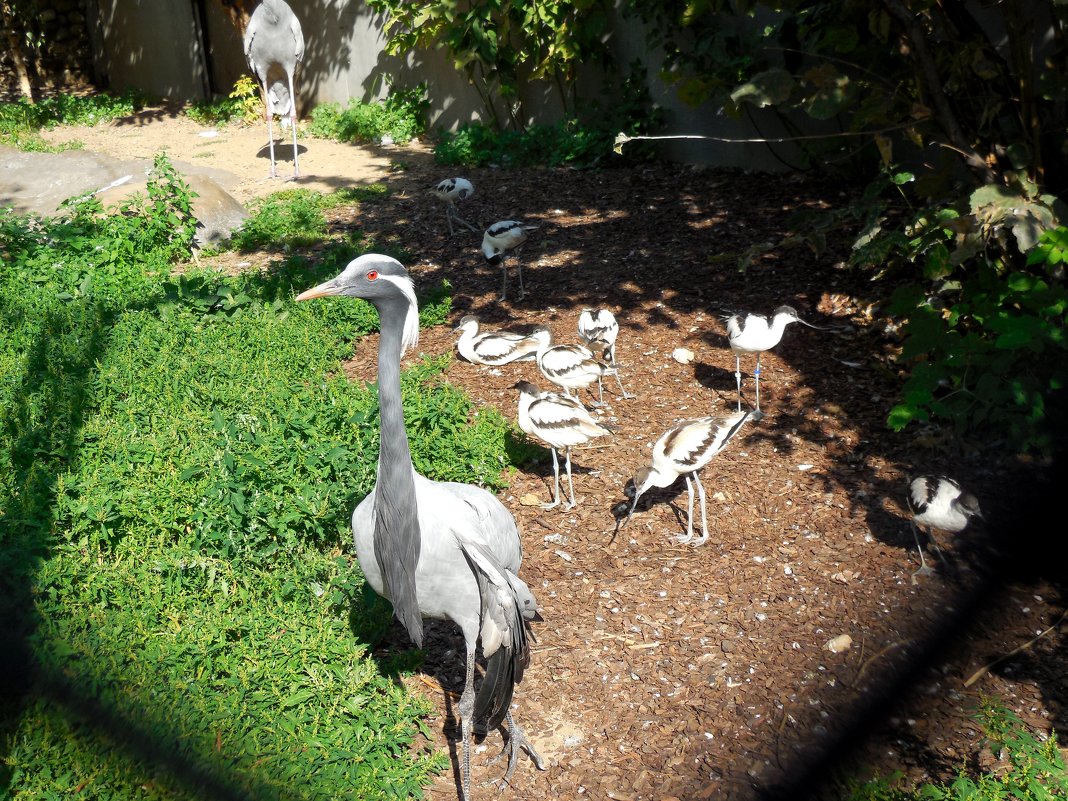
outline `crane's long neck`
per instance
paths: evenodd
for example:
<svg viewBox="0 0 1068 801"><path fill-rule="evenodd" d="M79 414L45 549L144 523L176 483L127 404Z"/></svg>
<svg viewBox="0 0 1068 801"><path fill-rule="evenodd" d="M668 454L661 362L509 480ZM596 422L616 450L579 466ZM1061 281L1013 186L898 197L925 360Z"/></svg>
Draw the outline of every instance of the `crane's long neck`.
<svg viewBox="0 0 1068 801"><path fill-rule="evenodd" d="M400 381L400 365L402 333L408 305L383 301L379 308L381 331L379 348L378 383L380 414L380 449L375 508L374 549L394 611L417 646L421 645L422 629L415 579L420 550L420 533L416 501L415 478L404 420Z"/></svg>

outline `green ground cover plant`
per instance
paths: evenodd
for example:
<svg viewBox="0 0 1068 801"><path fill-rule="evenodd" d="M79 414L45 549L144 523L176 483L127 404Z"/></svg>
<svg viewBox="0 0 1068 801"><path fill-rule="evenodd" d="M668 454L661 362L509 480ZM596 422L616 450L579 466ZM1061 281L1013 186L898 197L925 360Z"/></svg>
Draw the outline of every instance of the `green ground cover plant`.
<svg viewBox="0 0 1068 801"><path fill-rule="evenodd" d="M380 143L387 136L397 143L405 143L422 134L426 129L426 114L429 104L426 95L426 85L422 85L406 90L392 90L384 100L367 103L352 99L346 107L336 103L321 103L312 110L310 132L315 136L343 142Z"/></svg>
<svg viewBox="0 0 1068 801"><path fill-rule="evenodd" d="M447 760L427 748L421 721L427 703L406 693L390 671L418 662L410 657L380 667L369 654L391 619L388 605L368 592L350 551L349 513L374 483L378 444L376 387L348 382L339 366L355 339L377 327L376 311L363 301L294 304L294 293L336 273L359 249L351 243L331 243L314 263L292 254L261 274L227 276L203 269L175 273L193 241L188 189L161 158L148 195L107 214L93 200L71 205L60 219L0 215L0 308L9 324L0 328L0 638L9 659L0 698L0 792L26 798L60 797L197 799L205 794L308 799L415 797ZM488 487L501 487L509 433L500 415L474 411L466 397L439 377L447 360L437 358L408 370L403 379L416 469L439 479L479 476ZM423 298L421 323L439 324L450 312L447 285Z"/></svg>
<svg viewBox="0 0 1068 801"><path fill-rule="evenodd" d="M227 97L209 101L194 101L184 110L187 117L203 125L224 125L232 122L241 123L252 123L261 119L264 112L259 85L250 75L242 75L235 83L233 88Z"/></svg>
<svg viewBox="0 0 1068 801"><path fill-rule="evenodd" d="M948 783L926 783L916 787L905 787L900 776L877 777L866 782L851 782L847 784L843 796L851 801L1010 801L1051 801L1068 798L1068 769L1060 752L1056 735L1040 740L1015 714L993 699L984 699L976 717L986 737L985 748L1001 763L998 768L979 773L963 765L956 779Z"/></svg>
<svg viewBox="0 0 1068 801"><path fill-rule="evenodd" d="M228 247L244 251L263 249L274 250L285 250L309 245L322 240L327 235L327 221L325 212L340 205L361 202L372 202L386 196L386 189L381 183L367 186L343 188L329 195L306 189L283 190L253 201L250 207L251 216L231 236Z"/></svg>
<svg viewBox="0 0 1068 801"><path fill-rule="evenodd" d="M60 94L33 104L23 99L10 103L0 103L0 142L23 150L36 151L52 151L66 149L77 149L77 145L55 147L48 144L40 135L40 131L62 125L95 125L131 114L143 107L146 97L132 90L117 96L104 93L85 95Z"/></svg>

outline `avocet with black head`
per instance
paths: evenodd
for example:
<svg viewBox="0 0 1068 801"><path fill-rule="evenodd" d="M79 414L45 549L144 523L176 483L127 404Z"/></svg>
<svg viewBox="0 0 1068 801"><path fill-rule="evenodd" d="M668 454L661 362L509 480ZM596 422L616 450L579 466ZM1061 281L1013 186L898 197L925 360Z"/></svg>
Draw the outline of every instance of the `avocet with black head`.
<svg viewBox="0 0 1068 801"><path fill-rule="evenodd" d="M553 502L542 506L545 510L553 508L561 503L560 490L560 474L557 449L565 450L566 470L570 500L564 507L571 510L576 504L572 480L571 461L571 447L587 443L594 438L610 434L609 430L596 421L577 399L557 393L542 391L529 382L522 381L515 384L514 388L519 390L518 421L521 430L548 443L553 454L554 482Z"/></svg>
<svg viewBox="0 0 1068 801"><path fill-rule="evenodd" d="M543 344L551 342L551 334L548 328L540 325L527 334L505 331L481 332L478 318L473 315L466 315L460 321L455 330L462 333L456 347L463 358L472 363L497 366L519 361L531 361L535 359L538 350Z"/></svg>
<svg viewBox="0 0 1068 801"><path fill-rule="evenodd" d="M458 706L462 727L461 785L464 799L470 799L470 739L473 724L493 729L507 721L509 758L505 781L511 777L520 749L526 750L540 770L545 768L541 759L512 718L510 706L515 688L529 662L528 621L536 615L536 600L518 574L522 558L520 535L515 520L499 500L486 490L467 484L429 480L413 470L399 386L401 353L418 342L418 310L413 284L402 264L387 256L366 254L350 262L340 275L298 295L299 301L328 296L362 297L375 305L380 317L378 380L380 419L380 451L375 488L358 504L352 516L356 553L367 582L377 593L391 600L396 615L417 647L422 643L422 617L452 620L462 629L466 647L466 680ZM488 665L477 698L473 688L475 652L479 643Z"/></svg>
<svg viewBox="0 0 1068 801"><path fill-rule="evenodd" d="M918 532L919 526L926 526L928 539L942 563L948 570L948 564L933 537L932 530L936 529L955 534L965 529L972 517L982 518L977 498L971 493L964 490L958 482L945 476L926 475L911 479L908 484L906 496L907 503L912 515L911 525L922 565L913 575L912 580L916 584L916 575L929 575L933 573L926 563Z"/></svg>
<svg viewBox="0 0 1068 801"><path fill-rule="evenodd" d="M688 543L693 540L693 482L697 485L701 508L702 534L693 544L698 547L708 541L707 519L705 495L699 473L738 433L748 420L759 421L763 415L759 410L751 410L722 417L705 417L681 421L659 438L653 448L651 465L640 467L624 492L633 499L631 507L623 526L629 521L641 496L652 487L667 488L681 476L685 477L688 493L688 517L687 534L678 536L679 542Z"/></svg>
<svg viewBox="0 0 1068 801"><path fill-rule="evenodd" d="M619 331L618 322L611 311L603 308L596 311L587 308L581 312L578 322L578 331L586 346L594 356L605 364L607 369L604 374L611 374L615 376L623 398L630 399L634 397L624 389L619 376L618 367L615 360L616 342ZM602 377L598 376L598 395L600 400L602 394Z"/></svg>
<svg viewBox="0 0 1068 801"><path fill-rule="evenodd" d="M818 326L813 325L800 318L795 310L789 306L780 306L770 317L753 313L732 315L727 319L726 324L730 346L736 357L736 379L738 391L738 411L741 411L741 384L740 355L744 353L756 353L756 367L754 371L756 390L756 409L760 408L759 384L760 378L760 356L762 352L769 350L779 344L788 323L799 322L811 328L820 330Z"/></svg>
<svg viewBox="0 0 1068 801"><path fill-rule="evenodd" d="M538 226L528 225L518 221L507 220L494 223L485 231L482 246L482 253L489 264L502 267L502 291L499 301L506 300L507 282L507 259L511 256L516 257L517 274L519 286L519 299L525 295L522 277L522 266L518 258L520 248L527 241L530 231L537 230Z"/></svg>
<svg viewBox="0 0 1068 801"><path fill-rule="evenodd" d="M450 236L454 234L453 220L476 232L477 228L459 216L455 203L464 201L473 196L475 190L473 185L468 179L459 177L442 180L430 192L446 203L446 213Z"/></svg>

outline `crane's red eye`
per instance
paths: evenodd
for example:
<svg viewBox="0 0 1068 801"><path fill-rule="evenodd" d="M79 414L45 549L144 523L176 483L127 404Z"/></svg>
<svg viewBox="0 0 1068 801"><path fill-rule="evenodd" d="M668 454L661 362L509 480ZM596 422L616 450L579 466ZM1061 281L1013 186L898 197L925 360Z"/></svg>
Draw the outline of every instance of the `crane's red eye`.
<svg viewBox="0 0 1068 801"><path fill-rule="evenodd" d="M370 281L375 281L378 277L378 271L372 270L367 273L366 277Z"/></svg>

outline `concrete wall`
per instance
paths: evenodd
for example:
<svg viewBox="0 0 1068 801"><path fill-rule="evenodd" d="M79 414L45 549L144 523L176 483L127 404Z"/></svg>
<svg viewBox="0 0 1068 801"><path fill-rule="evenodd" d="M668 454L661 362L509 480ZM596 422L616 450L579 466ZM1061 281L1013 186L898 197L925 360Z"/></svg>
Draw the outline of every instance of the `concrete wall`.
<svg viewBox="0 0 1068 801"><path fill-rule="evenodd" d="M98 71L113 91L133 87L176 100L204 99L213 91L225 95L246 68L239 36L217 0L88 0L99 9L94 20ZM384 53L383 21L362 3L348 0L287 0L302 23L306 46L305 60L298 74L297 88L302 114L319 102L369 101L387 95L389 76L403 89L424 82L430 87L430 124L447 128L487 117L480 95L445 52L420 52L397 58ZM668 133L688 133L740 139L759 135L751 123L726 119L708 106L693 109L678 101L674 87L666 86L656 77L659 70L658 54L649 52L640 25L617 14L605 34L619 64L626 65L637 59L646 64L652 98L664 109ZM665 155L679 160L761 170L787 169L764 145L682 140L663 144ZM560 118L563 107L555 87L545 82L534 82L523 87L525 122L551 122ZM783 133L775 115L767 112L755 116L761 134L773 136ZM589 88L601 85L601 73L592 65L586 68L582 83ZM497 101L498 115L507 117Z"/></svg>

